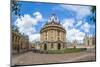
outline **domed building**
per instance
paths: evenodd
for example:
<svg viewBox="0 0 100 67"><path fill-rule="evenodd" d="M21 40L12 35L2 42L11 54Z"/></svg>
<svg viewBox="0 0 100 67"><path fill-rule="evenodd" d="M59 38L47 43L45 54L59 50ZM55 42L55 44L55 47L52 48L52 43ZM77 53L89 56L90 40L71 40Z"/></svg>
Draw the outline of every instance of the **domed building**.
<svg viewBox="0 0 100 67"><path fill-rule="evenodd" d="M40 49L44 51L45 50L62 50L66 48L67 47L66 40L66 31L62 25L61 25L59 20L58 19L55 15L52 15L46 24L41 28L40 33L40 37L41 45Z"/></svg>

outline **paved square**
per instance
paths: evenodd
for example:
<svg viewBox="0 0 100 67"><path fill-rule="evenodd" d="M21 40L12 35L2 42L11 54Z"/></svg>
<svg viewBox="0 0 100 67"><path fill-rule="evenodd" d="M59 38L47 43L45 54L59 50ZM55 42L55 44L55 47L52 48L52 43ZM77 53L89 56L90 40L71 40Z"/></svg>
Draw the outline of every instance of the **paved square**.
<svg viewBox="0 0 100 67"><path fill-rule="evenodd" d="M31 51L23 54L17 55L12 56L12 65L20 65L35 64L39 64L54 63L69 62L85 61L95 61L96 60L95 55L95 50L86 50L86 51L74 53L60 54L45 54L35 53Z"/></svg>

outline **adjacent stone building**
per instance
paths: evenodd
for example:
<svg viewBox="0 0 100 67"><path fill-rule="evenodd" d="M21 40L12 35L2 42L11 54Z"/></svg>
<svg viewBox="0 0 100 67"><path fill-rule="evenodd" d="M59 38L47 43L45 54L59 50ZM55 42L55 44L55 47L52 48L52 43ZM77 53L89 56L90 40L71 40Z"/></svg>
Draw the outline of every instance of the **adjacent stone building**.
<svg viewBox="0 0 100 67"><path fill-rule="evenodd" d="M40 33L40 38L41 44L40 49L43 50L62 50L66 48L66 31L62 25L61 25L59 20L58 19L55 15L52 15L46 24L41 28Z"/></svg>
<svg viewBox="0 0 100 67"><path fill-rule="evenodd" d="M29 47L29 41L28 36L26 36L14 31L12 31L12 53L18 53L26 51L28 51Z"/></svg>
<svg viewBox="0 0 100 67"><path fill-rule="evenodd" d="M84 44L87 46L85 47L89 46L92 46L96 44L96 40L95 36L85 36L84 39Z"/></svg>

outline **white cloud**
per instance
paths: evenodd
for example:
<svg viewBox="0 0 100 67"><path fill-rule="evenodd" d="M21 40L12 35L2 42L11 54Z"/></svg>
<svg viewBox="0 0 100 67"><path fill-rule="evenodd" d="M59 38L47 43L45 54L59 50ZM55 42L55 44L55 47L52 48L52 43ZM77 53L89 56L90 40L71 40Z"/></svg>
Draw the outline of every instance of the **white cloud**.
<svg viewBox="0 0 100 67"><path fill-rule="evenodd" d="M42 18L42 14L41 16L40 12L36 12L32 14L34 15L36 20L41 20Z"/></svg>
<svg viewBox="0 0 100 67"><path fill-rule="evenodd" d="M32 34L36 32L35 24L36 26L40 20L41 21L42 20L42 16L40 12L36 12L34 13L33 14L34 17L32 17L28 14L26 14L20 18L19 18L15 21L16 25L19 29L19 32L22 33L23 33L29 36L29 38L29 39L33 39L31 38L30 37L31 35L32 37Z"/></svg>
<svg viewBox="0 0 100 67"><path fill-rule="evenodd" d="M75 26L75 27L80 26L81 26L83 22L82 21L81 19L80 21L78 21L76 25Z"/></svg>
<svg viewBox="0 0 100 67"><path fill-rule="evenodd" d="M67 18L69 19L65 19L61 22L64 22L62 23L63 27L65 27L66 31L69 27L71 27L75 26L73 24L75 23L75 19L71 18Z"/></svg>
<svg viewBox="0 0 100 67"><path fill-rule="evenodd" d="M30 42L35 41L40 41L40 34L39 33L37 34L32 34L29 36Z"/></svg>
<svg viewBox="0 0 100 67"><path fill-rule="evenodd" d="M76 13L76 18L79 20L90 14L91 14L91 7L87 6L83 6L73 5L61 5L61 7L63 7L65 9L73 11Z"/></svg>
<svg viewBox="0 0 100 67"><path fill-rule="evenodd" d="M88 33L91 27L91 25L86 22L81 26L82 31L83 29L85 33L86 31Z"/></svg>
<svg viewBox="0 0 100 67"><path fill-rule="evenodd" d="M95 25L93 23L92 25L87 22L82 22L84 21L80 20L78 22L74 22L76 21L72 18L68 18L70 19L64 19L62 23L63 27L65 27L65 28L67 32L67 33L66 37L69 42L74 42L72 41L76 40L80 43L83 43L83 39L86 33L90 33L88 34L91 35L90 31L91 32L90 30L95 28ZM79 26L81 28L76 28ZM82 29L83 31L84 32L81 31Z"/></svg>
<svg viewBox="0 0 100 67"><path fill-rule="evenodd" d="M80 30L74 28L67 31L67 36L66 36L68 41L72 42L72 41L76 40L80 43L84 42L83 41L83 39L85 35L85 33L80 31Z"/></svg>
<svg viewBox="0 0 100 67"><path fill-rule="evenodd" d="M84 42L83 41L83 39L85 35L85 33L80 31L80 29L78 29L74 28L77 26L81 26L82 25L82 21L79 21L76 25L75 22L76 24L75 19L71 18L67 19L65 19L63 20L63 24L62 24L64 28L65 26L65 28L67 32L67 33L66 37L69 42L71 42L75 40L76 40L80 43ZM69 29L69 27L70 27L70 28Z"/></svg>

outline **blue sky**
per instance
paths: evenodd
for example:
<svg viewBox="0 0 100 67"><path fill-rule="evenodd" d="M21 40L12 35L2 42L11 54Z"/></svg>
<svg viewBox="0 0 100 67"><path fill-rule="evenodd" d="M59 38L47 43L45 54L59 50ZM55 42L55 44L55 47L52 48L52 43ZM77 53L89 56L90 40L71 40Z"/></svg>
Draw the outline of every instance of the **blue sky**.
<svg viewBox="0 0 100 67"><path fill-rule="evenodd" d="M46 23L47 23L48 19L51 17L52 13L55 13L58 18L59 18L60 22L65 29L66 29L67 33L66 37L67 41L70 41L71 42L76 39L78 42L82 42L83 39L86 33L87 34L90 36L96 35L95 34L95 23L97 22L92 22L94 21L90 20L90 16L92 16L93 15L91 11L91 6L76 5L62 4L58 4L44 3L28 2L19 2L21 5L19 14L20 13L22 16L19 18L17 18L13 13L12 16L12 20L13 22L11 23L19 27L19 29L20 33L24 33L29 36L30 41L39 40L40 36L39 32L42 26Z"/></svg>

